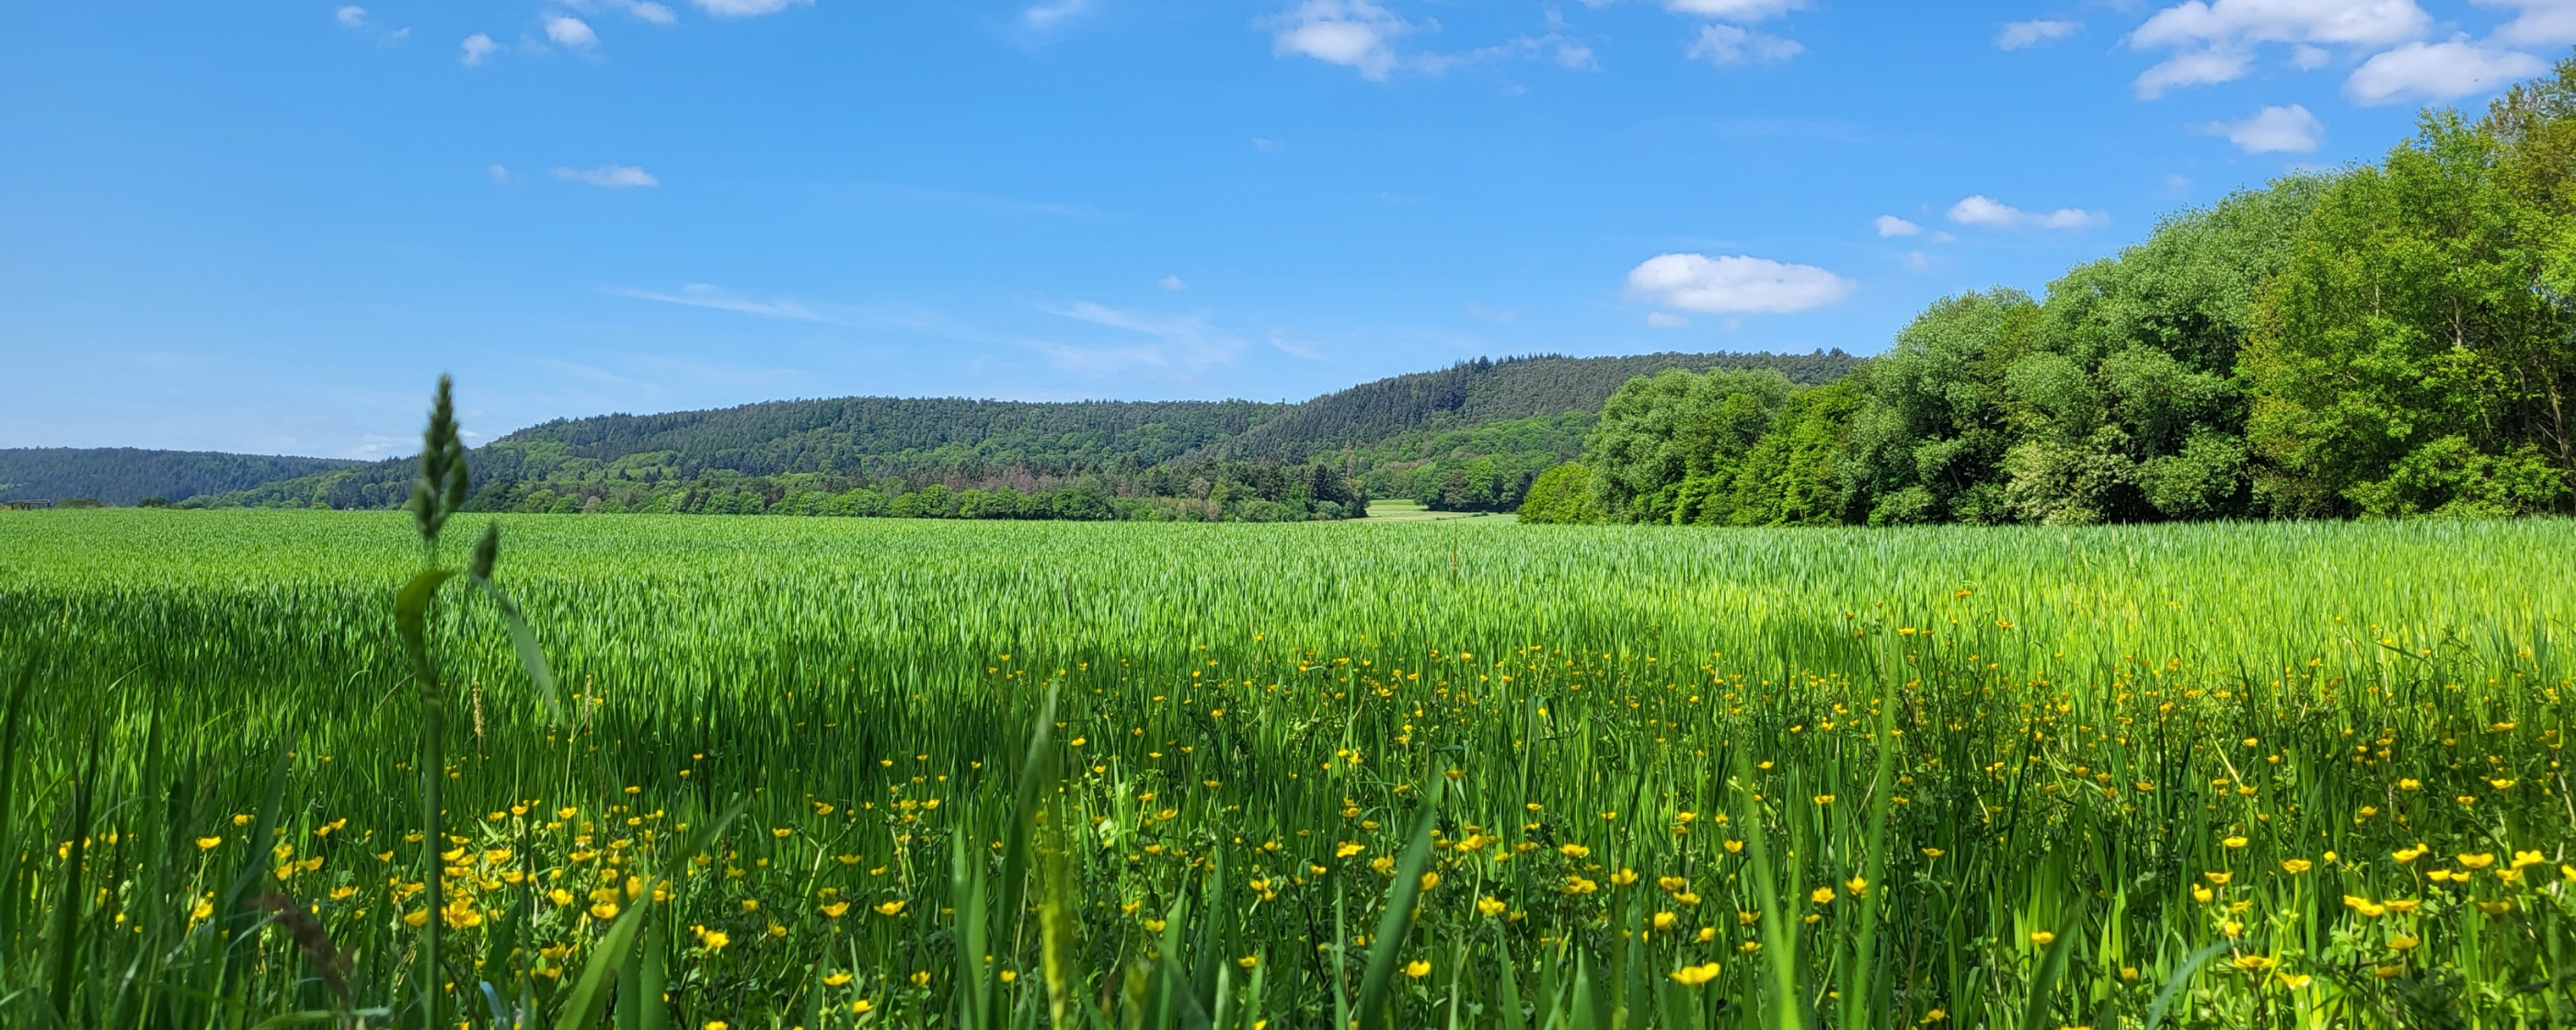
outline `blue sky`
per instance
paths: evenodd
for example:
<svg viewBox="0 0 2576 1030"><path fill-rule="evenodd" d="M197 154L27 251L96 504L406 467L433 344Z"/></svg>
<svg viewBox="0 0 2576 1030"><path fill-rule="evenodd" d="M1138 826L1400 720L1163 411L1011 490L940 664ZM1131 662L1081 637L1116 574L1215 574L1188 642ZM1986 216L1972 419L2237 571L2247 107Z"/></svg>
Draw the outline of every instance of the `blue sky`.
<svg viewBox="0 0 2576 1030"><path fill-rule="evenodd" d="M488 436L550 418L853 394L1286 400L1481 355L1831 348L1874 354L1929 300L1998 283L2028 289L2145 235L2159 215L2298 168L2372 159L2405 136L2422 104L2476 105L2576 43L2576 0L2195 0L2189 3L1687 0L381 0L200 4L95 0L0 7L0 446L146 446L370 457L410 452L432 377L455 372L469 429Z"/></svg>

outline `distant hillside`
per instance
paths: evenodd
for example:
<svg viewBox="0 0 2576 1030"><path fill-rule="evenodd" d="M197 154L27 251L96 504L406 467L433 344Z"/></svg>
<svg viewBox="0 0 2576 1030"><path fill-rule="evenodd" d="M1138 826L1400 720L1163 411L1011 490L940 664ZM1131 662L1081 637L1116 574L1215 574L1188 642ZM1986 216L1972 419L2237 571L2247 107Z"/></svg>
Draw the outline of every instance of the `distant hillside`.
<svg viewBox="0 0 2576 1030"><path fill-rule="evenodd" d="M752 477L816 472L861 479L892 477L978 480L1016 470L1047 476L1156 465L1246 430L1287 406L1246 401L1029 403L946 398L924 399L863 397L759 403L732 408L645 415L619 414L548 422L508 434L474 451L470 464L477 489L496 482L614 478L685 482L720 472ZM335 508L395 507L407 496L414 467L407 458L249 489L236 500L249 505L326 503Z"/></svg>
<svg viewBox="0 0 2576 1030"><path fill-rule="evenodd" d="M1627 380L1672 369L1771 368L1804 385L1848 375L1859 361L1838 350L1801 355L1684 353L1588 358L1547 355L1471 362L1367 383L1291 405L1244 401L1031 403L947 398L863 397L769 402L722 409L557 420L510 433L473 452L474 507L495 510L768 510L789 500L870 490L889 499L937 485L951 492L1009 489L1025 497L1071 491L1107 496L1259 494L1289 507L1341 495L1337 479L1447 507L1507 508L1538 470L1570 456L1606 398ZM198 455L242 470L222 483L95 492L107 504L211 494L213 504L394 508L407 496L414 471L410 457L370 463ZM1267 466L1326 468L1279 479ZM4 496L72 496L58 490Z"/></svg>
<svg viewBox="0 0 2576 1030"><path fill-rule="evenodd" d="M364 464L352 460L122 448L0 448L0 502L30 500L94 499L106 504L130 506L155 497L174 502L195 496L239 491L267 482Z"/></svg>
<svg viewBox="0 0 2576 1030"><path fill-rule="evenodd" d="M1637 356L1576 358L1552 355L1464 362L1441 370L1386 378L1308 400L1210 449L1226 457L1298 460L1328 450L1379 442L1416 430L1453 428L1578 412L1597 412L1615 389L1631 379L1677 368L1704 371L1714 368L1774 368L1803 386L1841 379L1859 360L1836 349L1804 355L1661 353Z"/></svg>

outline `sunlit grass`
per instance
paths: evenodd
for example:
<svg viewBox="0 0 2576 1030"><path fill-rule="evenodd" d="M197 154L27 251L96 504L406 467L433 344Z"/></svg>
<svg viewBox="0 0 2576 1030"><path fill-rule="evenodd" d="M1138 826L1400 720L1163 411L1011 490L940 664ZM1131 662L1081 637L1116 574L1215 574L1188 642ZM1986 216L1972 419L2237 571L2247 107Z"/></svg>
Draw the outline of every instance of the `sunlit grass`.
<svg viewBox="0 0 2576 1030"><path fill-rule="evenodd" d="M421 563L405 517L326 513L97 511L0 514L0 686L29 670L0 830L15 861L0 909L0 1023L244 1027L285 1012L416 1011L420 929L445 927L450 1018L558 1026L606 927L646 911L606 996L620 1025L1090 1025L1322 1027L1365 1017L1376 981L1398 1026L2145 1026L2544 1026L2568 995L2570 813L2563 773L2576 525L2558 522L1710 532L1493 526L964 525L856 520L506 517L500 579L534 625L573 714L555 724L486 605L437 608L430 636L447 690L444 840L423 840L414 764L422 718L393 629L392 595ZM737 796L749 807L703 852L675 843ZM1420 892L1418 920L1382 919L1399 882Z"/></svg>

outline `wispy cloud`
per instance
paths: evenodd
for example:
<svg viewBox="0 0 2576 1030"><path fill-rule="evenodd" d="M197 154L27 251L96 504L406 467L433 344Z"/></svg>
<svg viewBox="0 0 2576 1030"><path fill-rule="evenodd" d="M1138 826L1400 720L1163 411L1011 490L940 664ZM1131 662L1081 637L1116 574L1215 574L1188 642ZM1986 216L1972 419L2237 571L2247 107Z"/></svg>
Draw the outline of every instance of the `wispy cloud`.
<svg viewBox="0 0 2576 1030"><path fill-rule="evenodd" d="M1806 7L1805 0L1665 0L1664 6L1672 12L1729 21L1752 22L1782 15Z"/></svg>
<svg viewBox="0 0 2576 1030"><path fill-rule="evenodd" d="M1879 215L1873 223L1878 235L1883 238L1917 235L1921 230L1919 225L1903 218L1891 215Z"/></svg>
<svg viewBox="0 0 2576 1030"><path fill-rule="evenodd" d="M543 30L548 39L558 45L577 50L586 50L596 45L598 39L593 29L581 19L567 15L554 15L543 19Z"/></svg>
<svg viewBox="0 0 2576 1030"><path fill-rule="evenodd" d="M1786 60L1804 51L1804 45L1796 41L1729 24L1703 25L1697 37L1685 50L1686 56L1722 67L1740 64Z"/></svg>
<svg viewBox="0 0 2576 1030"><path fill-rule="evenodd" d="M412 33L409 27L386 29L377 28L381 23L374 21L366 7L348 3L333 10L334 21L348 30L373 31L381 45L390 46L400 43Z"/></svg>
<svg viewBox="0 0 2576 1030"><path fill-rule="evenodd" d="M1260 23L1273 31L1274 54L1281 56L1299 55L1357 69L1364 78L1381 81L1387 79L1398 63L1392 41L1417 29L1370 0L1307 0Z"/></svg>
<svg viewBox="0 0 2576 1030"><path fill-rule="evenodd" d="M712 16L721 17L755 17L779 12L792 6L805 5L810 6L814 0L694 0L697 6Z"/></svg>
<svg viewBox="0 0 2576 1030"><path fill-rule="evenodd" d="M586 14L624 14L652 24L667 26L677 24L677 14L672 8L654 0L551 0L555 4L574 12Z"/></svg>
<svg viewBox="0 0 2576 1030"><path fill-rule="evenodd" d="M1074 320L1142 335L1154 341L1150 344L1093 348L1056 345L1051 352L1062 361L1089 368L1140 367L1194 371L1233 361L1245 347L1247 342L1208 323L1203 316L1122 310L1083 300L1067 307L1044 307L1040 310Z"/></svg>
<svg viewBox="0 0 2576 1030"><path fill-rule="evenodd" d="M2047 212L2026 211L2001 203L1981 194L1961 199L1946 212L1951 221L1964 225L1977 225L2000 228L2035 228L2065 230L2087 228L2108 222L2108 216L2100 212L2071 208L2063 208Z"/></svg>
<svg viewBox="0 0 2576 1030"><path fill-rule="evenodd" d="M1021 13L1019 19L1021 26L1031 31L1041 33L1050 32L1065 23L1093 9L1094 0L1050 0L1026 7Z"/></svg>
<svg viewBox="0 0 2576 1030"><path fill-rule="evenodd" d="M2293 44L2310 67L2323 63L2328 46L2378 48L2420 39L2432 25L2432 18L2412 0L2190 0L2159 10L2129 35L2129 46L2137 51L2167 50L2171 55L2139 76L2132 85L2139 97L2152 100L2171 88L2231 81L2249 72L2257 46L2265 44Z"/></svg>
<svg viewBox="0 0 2576 1030"><path fill-rule="evenodd" d="M2348 76L2345 94L2365 105L2385 104L2405 99L2444 101L2497 89L2515 80L2538 75L2548 70L2548 62L2531 55L2456 39L2446 43L2410 43L2373 56Z"/></svg>
<svg viewBox="0 0 2576 1030"><path fill-rule="evenodd" d="M2069 20L2041 19L2009 22L2002 27L1994 41L1996 48L2009 51L2028 48L2070 36L2080 28L2080 23Z"/></svg>
<svg viewBox="0 0 2576 1030"><path fill-rule="evenodd" d="M554 177L560 180L578 182L603 188L653 187L658 185L658 179L640 167L615 164L606 164L590 169L577 169L566 167L557 167L551 170Z"/></svg>
<svg viewBox="0 0 2576 1030"><path fill-rule="evenodd" d="M465 38L460 45L460 62L469 67L477 66L483 63L499 49L499 45L488 35L483 33L475 33Z"/></svg>
<svg viewBox="0 0 2576 1030"><path fill-rule="evenodd" d="M2248 154L2279 152L2307 153L2318 149L2324 138L2324 125L2303 105L2293 104L2285 106L2268 106L2243 119L2208 123L2201 128L2203 132L2224 137Z"/></svg>
<svg viewBox="0 0 2576 1030"><path fill-rule="evenodd" d="M1435 20L1407 21L1373 0L1307 0L1254 23L1272 33L1275 56L1301 56L1356 69L1366 80L1387 81L1398 71L1437 76L1456 68L1496 61L1545 58L1568 70L1597 70L1597 56L1588 45L1554 30L1563 26L1561 16L1549 15L1549 33L1515 37L1499 43L1459 51L1399 53L1395 41L1418 32L1436 32L1441 28Z"/></svg>
<svg viewBox="0 0 2576 1030"><path fill-rule="evenodd" d="M737 297L714 285L701 283L683 286L677 293L669 293L632 289L614 290L615 294L636 299L712 309L769 318L819 322L836 321L791 300L777 299L762 301Z"/></svg>

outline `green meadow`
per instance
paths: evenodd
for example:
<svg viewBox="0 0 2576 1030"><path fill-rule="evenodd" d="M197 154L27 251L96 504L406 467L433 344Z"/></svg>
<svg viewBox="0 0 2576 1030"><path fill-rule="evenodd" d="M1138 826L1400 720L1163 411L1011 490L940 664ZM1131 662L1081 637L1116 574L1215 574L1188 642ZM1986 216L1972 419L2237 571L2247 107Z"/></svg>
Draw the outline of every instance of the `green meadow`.
<svg viewBox="0 0 2576 1030"><path fill-rule="evenodd" d="M474 535L498 526L498 562L419 605L420 656L406 649L396 597L426 564L406 513L108 510L0 513L0 875L0 1022L11 1026L930 1027L2090 1027L2563 1026L2575 1021L2576 865L2561 750L2570 725L2576 526L2564 520L1742 530L1369 522L1260 525L457 514L433 559L463 570ZM515 647L508 603L542 662Z"/></svg>

